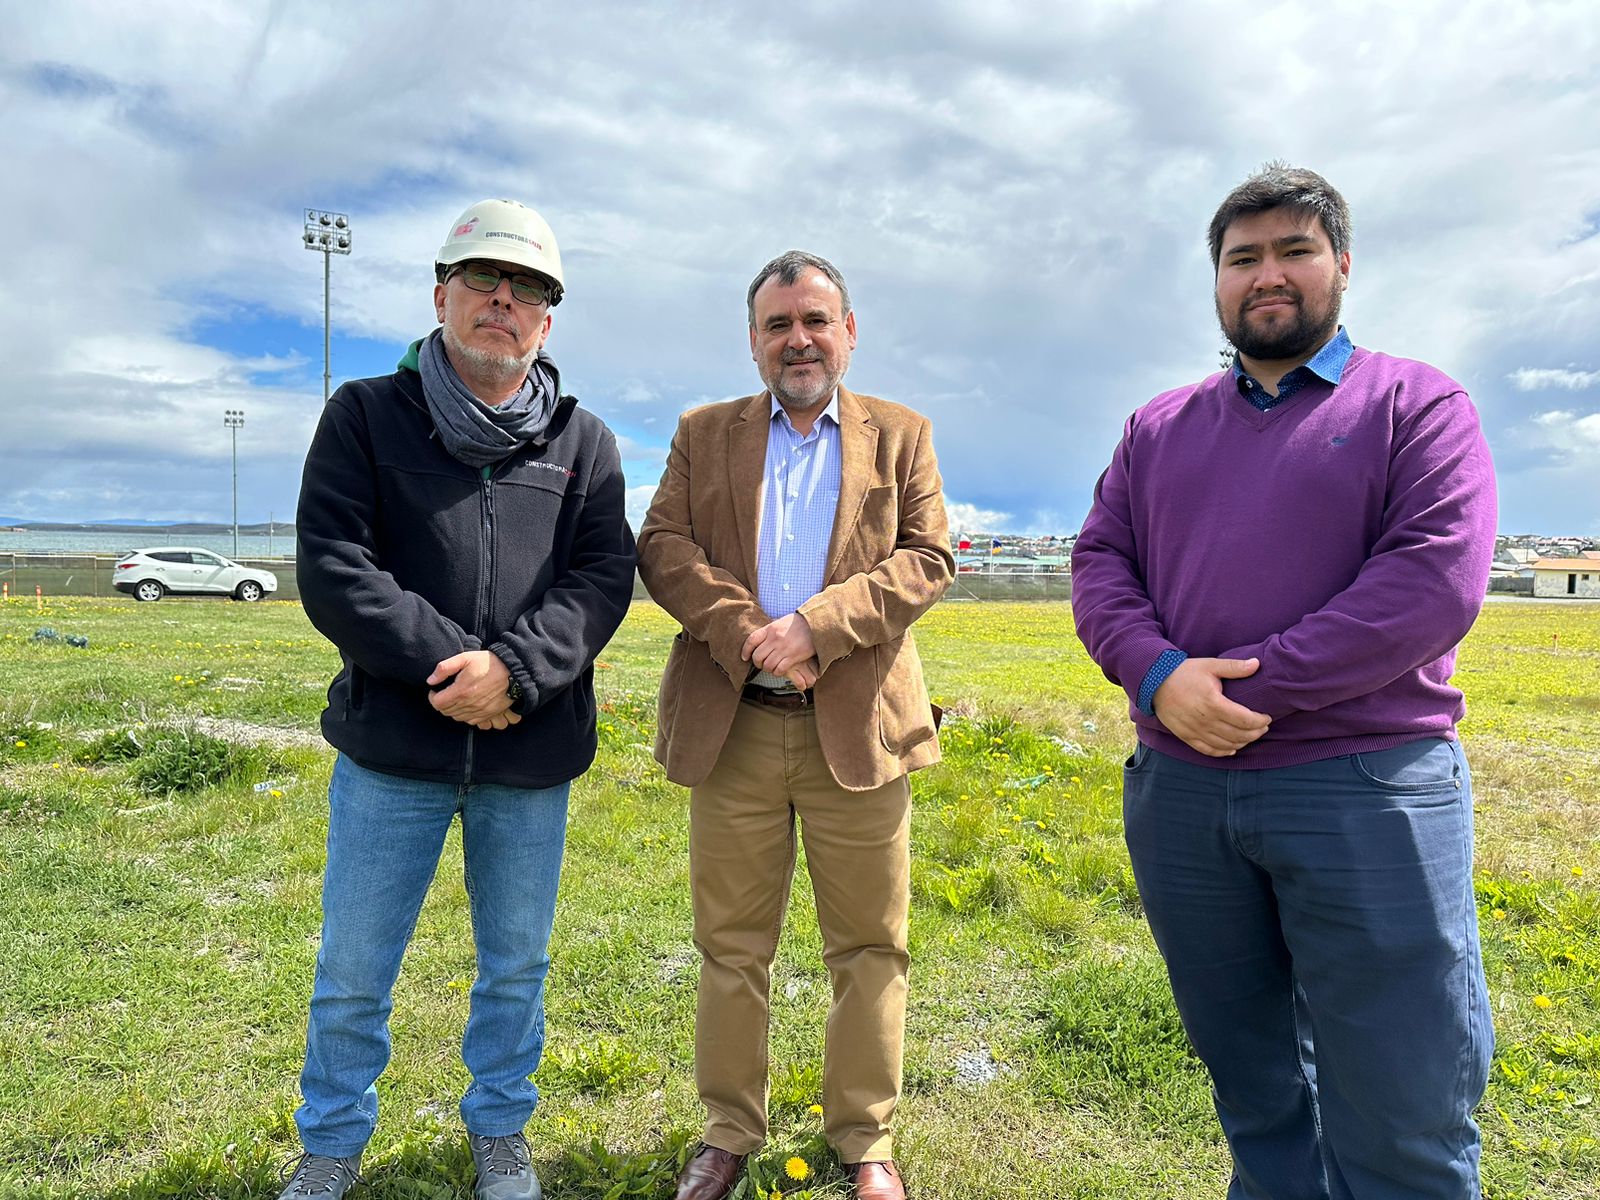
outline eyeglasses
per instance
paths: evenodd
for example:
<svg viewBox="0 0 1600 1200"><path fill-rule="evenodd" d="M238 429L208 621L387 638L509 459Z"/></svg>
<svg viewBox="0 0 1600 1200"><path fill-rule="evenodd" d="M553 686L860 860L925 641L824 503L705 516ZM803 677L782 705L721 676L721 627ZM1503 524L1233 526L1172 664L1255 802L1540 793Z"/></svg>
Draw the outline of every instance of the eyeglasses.
<svg viewBox="0 0 1600 1200"><path fill-rule="evenodd" d="M481 263L471 263L459 267L446 275L446 281L454 274L458 274L469 289L486 294L492 294L497 290L502 280L509 280L513 297L523 303L530 305L547 304L551 298L551 288L547 282L537 277L524 274L510 274L492 265Z"/></svg>

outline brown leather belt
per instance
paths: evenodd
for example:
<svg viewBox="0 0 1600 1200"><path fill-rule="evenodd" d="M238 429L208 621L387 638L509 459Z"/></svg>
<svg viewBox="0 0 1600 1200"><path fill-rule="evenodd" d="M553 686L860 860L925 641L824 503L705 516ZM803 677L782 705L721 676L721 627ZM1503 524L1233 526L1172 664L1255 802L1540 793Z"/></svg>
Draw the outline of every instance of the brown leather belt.
<svg viewBox="0 0 1600 1200"><path fill-rule="evenodd" d="M779 691L754 684L748 684L744 687L742 695L743 699L766 706L791 711L810 706L814 703L813 691Z"/></svg>

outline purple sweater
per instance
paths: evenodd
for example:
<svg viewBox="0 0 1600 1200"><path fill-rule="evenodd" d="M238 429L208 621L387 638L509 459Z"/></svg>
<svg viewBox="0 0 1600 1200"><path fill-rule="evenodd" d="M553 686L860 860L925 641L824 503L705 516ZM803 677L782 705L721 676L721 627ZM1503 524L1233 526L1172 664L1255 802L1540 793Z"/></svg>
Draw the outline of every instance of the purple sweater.
<svg viewBox="0 0 1600 1200"><path fill-rule="evenodd" d="M1175 648L1197 657L1260 658L1256 674L1224 684L1229 699L1274 718L1268 733L1230 758L1212 758L1193 750L1129 703L1141 742L1187 762L1227 769L1274 768L1387 747L1428 736L1451 738L1464 709L1462 693L1450 684L1456 649L1482 605L1496 531L1496 484L1475 408L1461 387L1431 366L1356 348L1337 386L1318 380L1266 413L1251 407L1226 371L1157 397L1131 416L1072 552L1073 608L1077 631L1094 662L1134 700L1146 673L1164 651Z"/></svg>

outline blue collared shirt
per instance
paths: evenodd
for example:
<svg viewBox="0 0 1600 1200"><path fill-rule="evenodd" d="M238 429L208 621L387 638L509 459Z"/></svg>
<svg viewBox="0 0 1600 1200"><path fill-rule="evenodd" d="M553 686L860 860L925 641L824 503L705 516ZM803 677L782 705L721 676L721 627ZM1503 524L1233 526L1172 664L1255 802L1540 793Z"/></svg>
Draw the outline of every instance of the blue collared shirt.
<svg viewBox="0 0 1600 1200"><path fill-rule="evenodd" d="M1269 395L1260 383L1243 370L1238 354L1234 358L1232 373L1242 396L1257 409L1267 411L1296 393L1315 377L1337 386L1354 348L1343 325L1335 335L1307 362L1285 374L1279 381L1277 395Z"/></svg>
<svg viewBox="0 0 1600 1200"><path fill-rule="evenodd" d="M773 398L763 476L761 513L758 538L757 595L763 610L773 619L790 614L824 588L829 547L839 498L842 465L837 392L806 435L798 434L782 405ZM769 687L785 686L788 681L759 671L751 681Z"/></svg>

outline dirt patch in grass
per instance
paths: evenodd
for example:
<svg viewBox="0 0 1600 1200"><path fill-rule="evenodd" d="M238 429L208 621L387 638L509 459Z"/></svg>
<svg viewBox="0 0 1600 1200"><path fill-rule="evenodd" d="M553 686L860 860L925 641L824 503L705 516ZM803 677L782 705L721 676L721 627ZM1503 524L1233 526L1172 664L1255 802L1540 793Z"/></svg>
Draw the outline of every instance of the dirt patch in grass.
<svg viewBox="0 0 1600 1200"><path fill-rule="evenodd" d="M194 727L202 732L225 740L242 742L277 749L323 749L326 744L320 733L293 727L273 726L226 718L199 716L190 720Z"/></svg>

